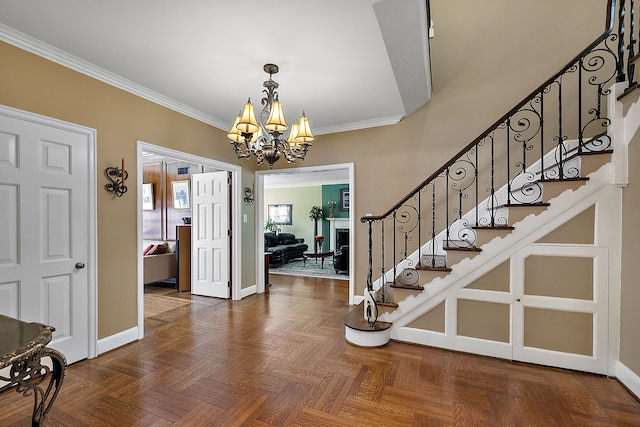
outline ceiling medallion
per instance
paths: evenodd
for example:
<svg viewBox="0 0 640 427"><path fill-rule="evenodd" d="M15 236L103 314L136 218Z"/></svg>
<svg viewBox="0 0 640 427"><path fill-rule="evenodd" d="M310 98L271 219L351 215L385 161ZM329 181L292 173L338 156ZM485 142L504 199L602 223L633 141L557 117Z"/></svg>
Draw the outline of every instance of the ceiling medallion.
<svg viewBox="0 0 640 427"><path fill-rule="evenodd" d="M284 139L284 132L287 128L282 105L279 101L279 96L277 90L279 84L272 79L272 75L280 71L276 64L266 64L263 68L265 72L269 74L269 79L263 83L265 96L261 101L263 108L260 114L260 121L256 120L253 104L249 98L240 115L235 118L233 126L227 135L231 142L238 158L250 158L253 154L256 158L257 164L261 164L266 160L271 168L283 156L290 163L294 163L298 159L303 160L314 138L310 128L308 119L303 111L298 123L293 124L288 138Z"/></svg>

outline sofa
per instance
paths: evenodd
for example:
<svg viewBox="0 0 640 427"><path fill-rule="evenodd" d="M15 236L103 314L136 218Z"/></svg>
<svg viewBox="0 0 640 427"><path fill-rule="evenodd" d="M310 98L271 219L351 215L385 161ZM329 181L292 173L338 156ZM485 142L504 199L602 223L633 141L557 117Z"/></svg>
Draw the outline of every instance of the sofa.
<svg viewBox="0 0 640 427"><path fill-rule="evenodd" d="M168 280L176 277L177 270L177 266L175 248L175 242L164 242L144 241L143 264L143 283L148 284Z"/></svg>
<svg viewBox="0 0 640 427"><path fill-rule="evenodd" d="M349 245L343 245L334 254L333 262L336 273L343 272L349 273Z"/></svg>
<svg viewBox="0 0 640 427"><path fill-rule="evenodd" d="M289 233L280 233L276 234L272 232L265 232L264 236L265 252L270 252L269 264L283 264L293 259L302 258L304 252L308 250L308 245L304 243L304 239L298 238L293 234Z"/></svg>

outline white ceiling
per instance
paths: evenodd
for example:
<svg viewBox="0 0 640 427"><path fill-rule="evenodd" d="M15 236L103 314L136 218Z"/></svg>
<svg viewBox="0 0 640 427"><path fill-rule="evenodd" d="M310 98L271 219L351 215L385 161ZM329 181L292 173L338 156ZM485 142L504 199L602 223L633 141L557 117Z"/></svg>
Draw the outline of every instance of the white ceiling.
<svg viewBox="0 0 640 427"><path fill-rule="evenodd" d="M429 99L431 91L428 52L425 0L233 0L134 0L0 0L0 39L227 131L246 99L250 96L258 109L263 83L269 76L261 69L265 63L277 63L281 71L273 77L280 85L279 92L289 123L293 122L304 109L316 134L321 134L391 124L412 113Z"/></svg>

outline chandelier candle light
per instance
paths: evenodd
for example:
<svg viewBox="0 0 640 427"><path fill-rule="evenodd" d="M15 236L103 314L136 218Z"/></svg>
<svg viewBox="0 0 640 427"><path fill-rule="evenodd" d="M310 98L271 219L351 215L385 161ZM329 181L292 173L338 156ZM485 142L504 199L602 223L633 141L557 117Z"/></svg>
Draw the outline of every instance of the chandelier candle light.
<svg viewBox="0 0 640 427"><path fill-rule="evenodd" d="M299 159L303 160L314 138L310 128L309 122L303 111L298 123L292 124L288 139L284 139L284 132L287 128L282 105L279 101L279 96L277 90L279 84L272 79L272 75L280 71L276 64L266 64L263 68L265 72L269 74L269 79L263 83L266 95L261 101L263 107L260 117L260 123L256 120L254 108L250 98L244 106L240 115L235 118L233 126L227 135L231 142L238 158L250 158L251 154L256 157L258 165L266 160L271 168L283 155L289 164Z"/></svg>

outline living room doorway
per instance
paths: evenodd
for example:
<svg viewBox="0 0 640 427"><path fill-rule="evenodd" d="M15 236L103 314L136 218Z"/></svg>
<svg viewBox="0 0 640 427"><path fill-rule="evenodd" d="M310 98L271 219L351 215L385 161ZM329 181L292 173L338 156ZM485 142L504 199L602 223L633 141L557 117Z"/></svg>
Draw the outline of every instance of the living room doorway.
<svg viewBox="0 0 640 427"><path fill-rule="evenodd" d="M329 219L328 211L330 207L319 198L312 204L321 206L325 214L321 222L326 222L325 226L327 235L322 243L326 250L335 252L338 248L335 240L336 232L336 222L342 232L349 230L347 244L342 246L353 247L354 239L354 214L355 198L352 190L354 186L354 163L339 164L260 171L256 172L255 186L256 202L256 241L264 241L265 222L268 218L267 193L270 188L296 188L328 185L341 183L346 190L341 198L336 195L334 209L346 208L348 213L347 217ZM306 204L297 208L292 202L293 220L290 226L281 225L280 230L288 234L293 230L302 230L295 225L303 222L304 228L313 227L313 223L309 218L309 208ZM324 269L334 271L333 255L319 259L300 257L296 254L298 258L295 262L301 265L300 271L307 264L313 265L324 263ZM348 271L347 278L349 282L349 303L353 304L355 294L353 276L353 251L349 250L345 255L346 261L345 267ZM265 270L265 250L264 245L257 245L257 273ZM312 253L316 244L314 231L299 232L304 235L305 243L309 247L305 250ZM257 292L265 292L264 275L256 273L257 281ZM296 191L284 191L293 195ZM318 234L323 229L321 225L318 229ZM314 192L321 191L313 188Z"/></svg>
<svg viewBox="0 0 640 427"><path fill-rule="evenodd" d="M137 152L138 170L143 172L137 175L137 186L140 196L138 202L138 326L139 340L144 336L144 320L145 316L144 301L145 286L143 253L145 249L145 240L158 240L176 243L179 228L191 223L191 205L192 199L188 189L192 183L191 176L211 172L225 172L231 177L230 199L229 204L231 223L230 253L239 253L241 233L240 226L240 178L241 168L238 166L138 141ZM145 166L149 169L149 165L157 165L156 169L165 169L164 177L156 184L162 187L161 193L155 192L151 194L162 194L163 201L145 198ZM241 285L241 257L231 257L229 274L232 278L231 299L240 299ZM152 225L156 229L149 230L150 224L145 224L145 218L152 213L156 203L171 204L173 209L163 209L155 214L161 225ZM167 164L171 165L171 173L166 174ZM184 190L190 195L185 199Z"/></svg>

